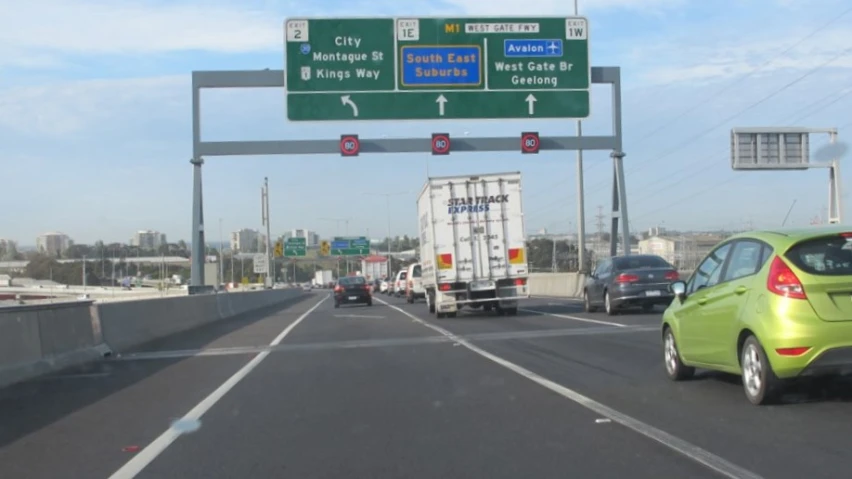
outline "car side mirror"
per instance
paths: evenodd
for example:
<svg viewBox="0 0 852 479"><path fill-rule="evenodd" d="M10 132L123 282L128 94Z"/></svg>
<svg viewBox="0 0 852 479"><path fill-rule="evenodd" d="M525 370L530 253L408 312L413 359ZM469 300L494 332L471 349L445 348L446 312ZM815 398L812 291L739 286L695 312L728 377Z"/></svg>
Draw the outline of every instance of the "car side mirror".
<svg viewBox="0 0 852 479"><path fill-rule="evenodd" d="M669 285L669 291L675 295L678 299L683 300L686 295L686 283L682 281L675 281Z"/></svg>

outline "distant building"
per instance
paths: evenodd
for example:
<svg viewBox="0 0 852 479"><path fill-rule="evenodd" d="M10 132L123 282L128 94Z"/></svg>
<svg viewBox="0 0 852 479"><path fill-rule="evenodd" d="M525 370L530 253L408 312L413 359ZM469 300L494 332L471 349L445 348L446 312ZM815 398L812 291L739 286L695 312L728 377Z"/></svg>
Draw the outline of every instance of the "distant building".
<svg viewBox="0 0 852 479"><path fill-rule="evenodd" d="M167 244L166 235L152 230L139 230L134 235L130 242L132 246L136 246L142 250L150 250L157 251L163 245Z"/></svg>
<svg viewBox="0 0 852 479"><path fill-rule="evenodd" d="M659 256L681 270L693 270L698 264L710 251L713 247L726 237L722 235L705 235L656 236L640 241L638 250L640 254L651 254Z"/></svg>
<svg viewBox="0 0 852 479"><path fill-rule="evenodd" d="M51 256L61 256L68 248L73 243L66 234L58 232L50 232L41 235L36 240L36 247L39 252Z"/></svg>
<svg viewBox="0 0 852 479"><path fill-rule="evenodd" d="M8 239L4 239L0 238L0 260L10 260L14 259L13 257L18 250L17 247L17 242Z"/></svg>
<svg viewBox="0 0 852 479"><path fill-rule="evenodd" d="M266 235L252 229L240 229L242 230L232 232L230 239L230 249L235 252L246 253L265 252Z"/></svg>
<svg viewBox="0 0 852 479"><path fill-rule="evenodd" d="M316 232L305 229L294 229L289 232L284 234L283 237L285 240L289 238L305 238L307 247L317 246L320 242L319 236Z"/></svg>

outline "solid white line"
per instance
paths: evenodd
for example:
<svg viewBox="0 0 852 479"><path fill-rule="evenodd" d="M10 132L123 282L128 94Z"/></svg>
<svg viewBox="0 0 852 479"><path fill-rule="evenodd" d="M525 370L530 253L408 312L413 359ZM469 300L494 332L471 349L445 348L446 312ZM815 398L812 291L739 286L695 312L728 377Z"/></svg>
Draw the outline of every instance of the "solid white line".
<svg viewBox="0 0 852 479"><path fill-rule="evenodd" d="M553 296L539 295L532 295L529 297L536 299L544 299L557 301L574 302L582 302L583 300L582 298L564 297Z"/></svg>
<svg viewBox="0 0 852 479"><path fill-rule="evenodd" d="M598 320L576 316L552 313L544 312L535 310L519 308L519 311L521 311L560 318L590 323L606 325L617 327L627 327L628 325L620 323Z"/></svg>
<svg viewBox="0 0 852 479"><path fill-rule="evenodd" d="M109 479L132 479L137 475L171 445L183 433L174 427L170 427L129 461L109 477ZM256 356L176 422L180 423L197 421L255 368L269 355L271 351L263 351ZM311 313L319 307L330 296L326 296L289 325L268 345L276 346L301 322Z"/></svg>
<svg viewBox="0 0 852 479"><path fill-rule="evenodd" d="M418 317L402 309L378 299L383 303L396 310L420 324L442 334L470 350L572 401L667 447L698 463L703 465L731 479L763 479L761 476L734 464L708 451L596 401L576 391L556 383L518 365L486 351L451 332Z"/></svg>

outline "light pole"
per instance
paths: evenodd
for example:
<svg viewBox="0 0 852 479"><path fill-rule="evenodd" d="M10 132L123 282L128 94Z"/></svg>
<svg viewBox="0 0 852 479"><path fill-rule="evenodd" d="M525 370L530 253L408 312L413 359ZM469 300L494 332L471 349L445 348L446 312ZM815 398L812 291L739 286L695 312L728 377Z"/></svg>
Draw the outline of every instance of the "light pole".
<svg viewBox="0 0 852 479"><path fill-rule="evenodd" d="M363 194L370 196L384 196L386 200L387 214L387 258L388 262L387 275L389 278L392 273L391 242L391 219L390 198L393 196L402 196L412 194L408 190L407 192L383 193L366 192Z"/></svg>
<svg viewBox="0 0 852 479"><path fill-rule="evenodd" d="M219 218L219 261L219 285L223 284L224 279L223 276L223 248L222 243L223 245L222 222L223 222L222 218Z"/></svg>
<svg viewBox="0 0 852 479"><path fill-rule="evenodd" d="M349 217L345 218L319 218L320 220L325 221L336 222L336 227L335 234L339 234L340 224L342 221L345 225L345 235L348 236L348 228L349 222L352 218ZM338 257L338 277L340 277L340 261ZM347 273L348 271L349 263L347 258L346 263Z"/></svg>
<svg viewBox="0 0 852 479"><path fill-rule="evenodd" d="M579 272L585 272L585 216L584 193L583 162L583 151L578 149L576 153L577 197L577 230L578 240L577 245ZM582 121L577 119L576 126L576 132L578 138L582 137ZM579 16L579 9L578 0L574 0L574 15ZM628 255L629 251L623 254Z"/></svg>

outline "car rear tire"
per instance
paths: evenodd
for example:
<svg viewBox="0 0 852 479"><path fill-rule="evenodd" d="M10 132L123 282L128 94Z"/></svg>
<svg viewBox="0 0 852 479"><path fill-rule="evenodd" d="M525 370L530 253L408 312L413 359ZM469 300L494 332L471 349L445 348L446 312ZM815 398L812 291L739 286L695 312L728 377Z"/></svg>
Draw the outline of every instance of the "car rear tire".
<svg viewBox="0 0 852 479"><path fill-rule="evenodd" d="M597 311L597 307L593 306L591 303L591 301L587 291L584 290L583 294L584 306L584 311L588 313L593 313Z"/></svg>
<svg viewBox="0 0 852 479"><path fill-rule="evenodd" d="M609 293L608 291L604 293L604 307L607 315L612 316L617 314L616 308L612 305Z"/></svg>
<svg viewBox="0 0 852 479"><path fill-rule="evenodd" d="M673 381L680 381L688 379L694 375L695 371L694 367L687 366L682 362L674 335L670 327L666 327L664 334L664 364L668 378Z"/></svg>
<svg viewBox="0 0 852 479"><path fill-rule="evenodd" d="M334 308L338 308L340 307L340 303L339 302L335 302L334 304Z"/></svg>
<svg viewBox="0 0 852 479"><path fill-rule="evenodd" d="M755 336L749 336L744 342L740 356L744 392L748 400L755 405L767 405L775 402L780 395L781 381L775 374L763 348Z"/></svg>
<svg viewBox="0 0 852 479"><path fill-rule="evenodd" d="M368 301L365 305L369 307L373 305L372 301Z"/></svg>

